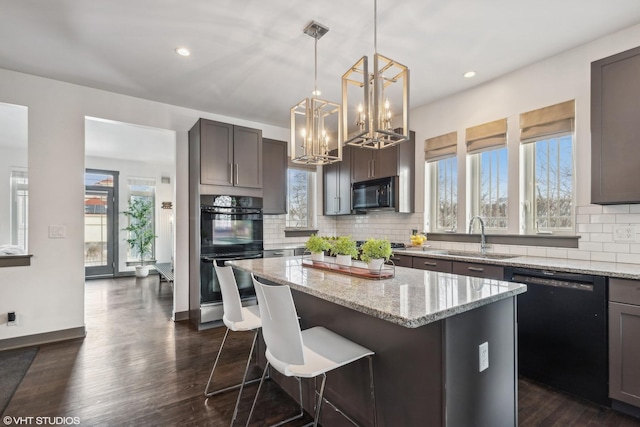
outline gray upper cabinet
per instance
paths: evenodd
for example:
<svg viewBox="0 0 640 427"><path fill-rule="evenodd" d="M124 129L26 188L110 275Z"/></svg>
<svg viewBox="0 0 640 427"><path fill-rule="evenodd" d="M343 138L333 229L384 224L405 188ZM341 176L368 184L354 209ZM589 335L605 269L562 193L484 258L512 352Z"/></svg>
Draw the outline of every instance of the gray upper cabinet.
<svg viewBox="0 0 640 427"><path fill-rule="evenodd" d="M264 166L263 171L263 210L264 214L282 214L286 213L287 168L287 142L263 138L263 162Z"/></svg>
<svg viewBox="0 0 640 427"><path fill-rule="evenodd" d="M398 175L398 153L401 148L402 144L380 150L364 148L353 148L353 153L351 166L352 168L352 182L359 182L371 179L393 176Z"/></svg>
<svg viewBox="0 0 640 427"><path fill-rule="evenodd" d="M202 119L200 119L200 184L243 187L248 188L262 188L262 130L249 128Z"/></svg>
<svg viewBox="0 0 640 427"><path fill-rule="evenodd" d="M323 166L324 197L323 198L324 206L323 210L325 215L345 215L351 213L351 153L354 147L343 147L343 157L342 161Z"/></svg>
<svg viewBox="0 0 640 427"><path fill-rule="evenodd" d="M593 62L591 66L591 115L592 179L591 202L597 204L640 203L640 187L638 183L640 176L640 159L636 154L640 148L640 63L640 47Z"/></svg>

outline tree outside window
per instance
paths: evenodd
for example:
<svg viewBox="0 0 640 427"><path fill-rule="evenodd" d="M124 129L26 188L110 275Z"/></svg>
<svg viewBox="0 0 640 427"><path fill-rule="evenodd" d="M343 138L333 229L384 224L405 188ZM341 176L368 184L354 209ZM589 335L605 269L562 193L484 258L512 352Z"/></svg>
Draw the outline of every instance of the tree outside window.
<svg viewBox="0 0 640 427"><path fill-rule="evenodd" d="M288 171L288 182L287 189L288 193L287 202L288 206L286 220L286 227L293 228L310 228L312 225L313 199L313 184L315 172L291 168Z"/></svg>

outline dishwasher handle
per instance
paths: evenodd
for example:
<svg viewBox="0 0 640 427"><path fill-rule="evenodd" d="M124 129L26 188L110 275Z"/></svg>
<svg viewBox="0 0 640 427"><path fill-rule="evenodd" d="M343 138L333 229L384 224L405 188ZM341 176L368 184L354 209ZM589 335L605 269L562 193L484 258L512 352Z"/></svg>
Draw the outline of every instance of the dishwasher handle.
<svg viewBox="0 0 640 427"><path fill-rule="evenodd" d="M593 284L576 281L563 280L547 277L539 277L527 275L515 274L512 277L511 281L522 283L529 285L537 285L550 286L574 290L587 291L592 292L594 289Z"/></svg>

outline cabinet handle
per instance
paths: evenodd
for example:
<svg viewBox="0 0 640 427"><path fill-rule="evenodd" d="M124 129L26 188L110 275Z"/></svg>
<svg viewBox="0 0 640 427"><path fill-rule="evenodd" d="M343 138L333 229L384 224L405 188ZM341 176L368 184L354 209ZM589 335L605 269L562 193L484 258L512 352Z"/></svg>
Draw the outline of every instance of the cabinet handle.
<svg viewBox="0 0 640 427"><path fill-rule="evenodd" d="M374 178L375 176L375 159L371 160L372 167L371 168L372 172L371 173L371 177Z"/></svg>
<svg viewBox="0 0 640 427"><path fill-rule="evenodd" d="M285 254L282 252L274 252L273 255L276 256L282 256Z"/></svg>
<svg viewBox="0 0 640 427"><path fill-rule="evenodd" d="M338 197L340 196L336 197L337 205L336 203L337 208L336 209L336 213L340 212L340 197Z"/></svg>
<svg viewBox="0 0 640 427"><path fill-rule="evenodd" d="M233 184L233 164L231 163L229 163L229 183L232 184Z"/></svg>
<svg viewBox="0 0 640 427"><path fill-rule="evenodd" d="M433 266L433 267L437 266L437 263L433 262L424 262L423 264L427 266Z"/></svg>
<svg viewBox="0 0 640 427"><path fill-rule="evenodd" d="M236 177L235 181L237 185L239 182L239 164L237 163L235 165L236 173Z"/></svg>
<svg viewBox="0 0 640 427"><path fill-rule="evenodd" d="M468 267L469 272L470 271L479 272L484 272L484 269L483 268L475 267Z"/></svg>

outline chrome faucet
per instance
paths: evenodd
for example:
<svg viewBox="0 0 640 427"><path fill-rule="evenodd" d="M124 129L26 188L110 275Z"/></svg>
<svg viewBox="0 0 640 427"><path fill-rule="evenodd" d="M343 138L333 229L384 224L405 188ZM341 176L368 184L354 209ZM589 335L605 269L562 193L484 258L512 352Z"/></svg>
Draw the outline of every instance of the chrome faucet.
<svg viewBox="0 0 640 427"><path fill-rule="evenodd" d="M487 245L486 246L485 233L485 225L483 220L479 215L478 217L477 215L472 217L469 223L468 234L471 234L473 226L474 220L477 219L480 221L481 229L481 244L480 242L481 254L483 255L485 254Z"/></svg>

